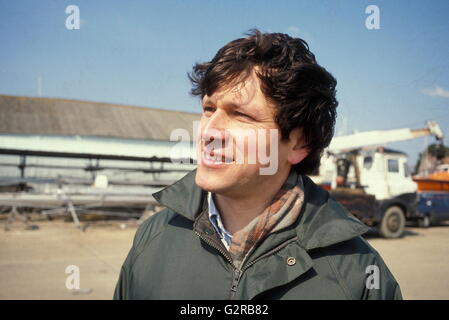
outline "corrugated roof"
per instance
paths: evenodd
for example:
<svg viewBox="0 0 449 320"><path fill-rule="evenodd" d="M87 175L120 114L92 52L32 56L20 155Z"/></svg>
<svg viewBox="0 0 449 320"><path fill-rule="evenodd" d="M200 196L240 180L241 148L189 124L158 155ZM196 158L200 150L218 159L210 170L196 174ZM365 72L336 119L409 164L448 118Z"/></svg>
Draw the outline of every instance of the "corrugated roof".
<svg viewBox="0 0 449 320"><path fill-rule="evenodd" d="M192 122L200 119L200 114L159 109L93 102L62 99L12 96L0 95L0 133L31 134L76 135L158 140L169 140L171 132L175 129L180 128L187 129L192 137Z"/></svg>

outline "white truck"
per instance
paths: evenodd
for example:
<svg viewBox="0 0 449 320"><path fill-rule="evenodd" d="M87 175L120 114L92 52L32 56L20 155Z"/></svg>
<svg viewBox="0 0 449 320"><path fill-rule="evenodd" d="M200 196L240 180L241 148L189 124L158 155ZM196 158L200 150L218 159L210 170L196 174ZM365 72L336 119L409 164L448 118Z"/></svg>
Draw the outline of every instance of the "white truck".
<svg viewBox="0 0 449 320"><path fill-rule="evenodd" d="M442 141L443 135L437 123L433 121L429 121L426 128L418 129L407 129L385 130L356 133L352 135L335 137L322 159L319 175L311 177L314 181L330 191L331 196L342 204L357 217L366 224L377 228L382 236L388 238L397 238L403 234L406 220L414 220L418 221L424 217L416 209L418 200L416 183L413 181L407 165L407 157L405 153L380 146L392 142L405 140L432 135Z"/></svg>

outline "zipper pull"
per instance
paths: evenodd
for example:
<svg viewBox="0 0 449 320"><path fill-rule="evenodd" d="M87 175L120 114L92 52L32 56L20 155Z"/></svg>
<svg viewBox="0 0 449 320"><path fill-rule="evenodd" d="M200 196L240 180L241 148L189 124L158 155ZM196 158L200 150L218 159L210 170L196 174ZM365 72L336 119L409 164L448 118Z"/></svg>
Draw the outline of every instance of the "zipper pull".
<svg viewBox="0 0 449 320"><path fill-rule="evenodd" d="M237 290L238 285L242 272L242 271L238 269L236 269L234 273L234 276L231 288L231 290L234 294Z"/></svg>

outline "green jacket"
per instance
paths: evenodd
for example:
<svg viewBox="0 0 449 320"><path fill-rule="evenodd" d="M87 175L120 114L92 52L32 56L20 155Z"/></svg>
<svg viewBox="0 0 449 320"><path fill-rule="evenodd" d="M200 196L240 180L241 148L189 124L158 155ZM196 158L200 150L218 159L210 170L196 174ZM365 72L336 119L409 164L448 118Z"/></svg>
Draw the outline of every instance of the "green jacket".
<svg viewBox="0 0 449 320"><path fill-rule="evenodd" d="M369 228L351 215L308 177L304 176L305 200L298 221L289 227L269 235L250 255L240 270L236 269L228 252L220 240L208 218L206 192L195 185L196 169L172 185L152 195L166 208L145 221L137 230L132 247L122 267L113 299L344 299L402 299L399 286L378 253L361 237Z"/></svg>

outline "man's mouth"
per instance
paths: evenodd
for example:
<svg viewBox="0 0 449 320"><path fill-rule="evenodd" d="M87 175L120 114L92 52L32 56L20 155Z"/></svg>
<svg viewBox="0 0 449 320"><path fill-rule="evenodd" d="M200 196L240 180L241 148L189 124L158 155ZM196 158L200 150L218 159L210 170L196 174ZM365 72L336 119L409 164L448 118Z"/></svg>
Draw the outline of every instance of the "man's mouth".
<svg viewBox="0 0 449 320"><path fill-rule="evenodd" d="M208 149L202 151L202 158L203 162L206 166L211 165L219 165L224 164L222 165L233 163L234 159L229 157L214 150L206 150Z"/></svg>

